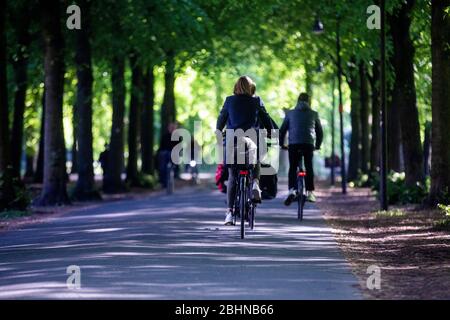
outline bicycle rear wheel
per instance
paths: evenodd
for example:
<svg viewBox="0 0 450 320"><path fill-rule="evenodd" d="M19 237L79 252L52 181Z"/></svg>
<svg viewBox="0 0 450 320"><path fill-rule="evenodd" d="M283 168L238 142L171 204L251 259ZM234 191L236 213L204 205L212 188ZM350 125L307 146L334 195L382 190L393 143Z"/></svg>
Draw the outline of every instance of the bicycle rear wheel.
<svg viewBox="0 0 450 320"><path fill-rule="evenodd" d="M243 176L240 179L240 216L241 220L240 227L241 239L245 239L245 220L247 208L246 207L247 198L245 185L246 183L246 178L247 177Z"/></svg>
<svg viewBox="0 0 450 320"><path fill-rule="evenodd" d="M305 201L304 188L304 181L302 177L301 177L299 178L298 179L298 195L297 199L298 203L298 218L300 221L303 220L303 213Z"/></svg>

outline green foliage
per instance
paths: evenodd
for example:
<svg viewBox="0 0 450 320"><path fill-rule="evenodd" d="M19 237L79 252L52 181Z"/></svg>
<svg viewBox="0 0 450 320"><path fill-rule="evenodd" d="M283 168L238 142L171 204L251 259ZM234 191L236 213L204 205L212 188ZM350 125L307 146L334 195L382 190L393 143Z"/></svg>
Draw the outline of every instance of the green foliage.
<svg viewBox="0 0 450 320"><path fill-rule="evenodd" d="M156 176L157 175L149 175L141 173L139 173L138 176L138 180L137 187L152 190L156 188L158 184L158 180ZM132 187L129 182L125 182L125 191L128 192L132 189Z"/></svg>
<svg viewBox="0 0 450 320"><path fill-rule="evenodd" d="M443 216L442 218L437 221L434 225L435 229L442 230L450 230L450 205L447 205L439 204L438 207L440 210Z"/></svg>
<svg viewBox="0 0 450 320"><path fill-rule="evenodd" d="M41 109L42 96L43 92L43 83L41 87L38 85L27 90L27 94L25 103L24 122L25 151L26 155L33 155L37 153L37 147L39 144L39 135L41 123L41 119L39 109Z"/></svg>
<svg viewBox="0 0 450 320"><path fill-rule="evenodd" d="M138 178L139 180L140 185L144 188L149 189L156 189L154 188L158 185L157 178L153 175L140 174Z"/></svg>
<svg viewBox="0 0 450 320"><path fill-rule="evenodd" d="M405 173L400 173L391 171L387 178L387 192L389 204L401 204L418 203L422 203L426 198L428 194L429 188L429 181L427 181L425 185L418 184L414 187L407 187L405 184ZM379 192L379 176L376 176L372 181L372 189Z"/></svg>
<svg viewBox="0 0 450 320"><path fill-rule="evenodd" d="M438 208L445 214L445 216L450 218L450 205L448 205L438 204Z"/></svg>
<svg viewBox="0 0 450 320"><path fill-rule="evenodd" d="M334 107L336 142L339 136L337 102L332 106L332 83L336 73L336 38L338 21L341 40L341 53L343 72L348 74L352 59L371 65L375 59L379 59L379 31L366 29L367 7L374 2L370 0L346 0L340 1L294 0L290 1L270 0L261 1L253 0L169 0L163 1L131 0L100 0L91 2L90 10L82 10L84 15L90 15L94 81L93 92L93 136L94 160L110 139L112 113L111 100L111 61L114 56L126 57L132 51L139 56L138 63L145 68L155 65L155 117L154 126L156 149L159 140L160 114L164 85L165 59L169 51L175 54L177 76L175 90L178 119L186 129L192 130L194 121L202 121L205 134L197 140L208 155L212 152L215 137L211 134L220 108L226 96L231 94L234 81L241 74L249 74L257 82L257 94L262 97L270 114L279 125L286 109L292 108L299 92L306 90L308 80L313 86L312 106L321 116L326 136L320 155L331 154L331 112ZM415 76L420 120L422 125L431 119L430 107L431 103L430 1L418 1L414 9L411 33L415 48ZM24 124L27 155L36 154L38 144L43 87L42 47L40 41L33 41L30 48L29 79ZM74 65L74 32L63 28L66 42L66 64L64 106L64 132L67 150L71 148L73 140L73 107L76 96L76 75ZM403 179L391 174L388 187L391 203L420 202L428 188L423 185L408 190L403 185ZM15 19L10 18L8 24L8 51L13 61L17 50L17 37L13 28ZM343 81L344 109L344 130L348 135L352 129L348 120L350 91L344 77ZM378 189L378 179L361 174L353 183L354 187L373 186ZM312 26L317 15L324 24L325 32L320 35L312 34ZM9 91L14 92L13 69L9 63L8 71ZM389 14L401 4L402 0L393 0L386 3ZM127 59L126 81L128 106L130 87L130 71ZM33 18L31 32L37 35L40 31L39 19ZM8 4L14 13L24 1ZM392 54L392 45L388 36L387 43L388 55ZM388 81L394 78L389 65ZM318 72L317 67L322 64L324 71ZM10 94L9 99L12 106L14 94ZM333 93L337 99L337 88Z"/></svg>
<svg viewBox="0 0 450 320"><path fill-rule="evenodd" d="M350 187L358 187L356 188L369 187L371 184L371 180L372 178L368 175L370 174L365 174L360 171L359 170L357 178L353 181L352 180L349 184Z"/></svg>

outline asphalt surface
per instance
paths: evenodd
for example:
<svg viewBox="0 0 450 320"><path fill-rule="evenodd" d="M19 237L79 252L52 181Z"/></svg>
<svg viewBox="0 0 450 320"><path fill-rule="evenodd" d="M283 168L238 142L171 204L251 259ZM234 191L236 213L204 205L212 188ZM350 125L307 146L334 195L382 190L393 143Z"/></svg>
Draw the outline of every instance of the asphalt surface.
<svg viewBox="0 0 450 320"><path fill-rule="evenodd" d="M296 205L287 208L282 205L283 192L277 200L265 201L257 210L255 231L248 231L246 239L240 240L239 226L229 227L223 225L225 198L220 192L201 189L180 189L173 195L154 195L142 200L128 200L106 203L94 208L75 211L39 224L0 234L0 299L226 299L362 299L357 281L337 245L330 228L326 224L320 212L314 206L308 205L303 223L296 220ZM80 289L69 289L66 283L68 277L67 266L76 265L80 268Z"/></svg>

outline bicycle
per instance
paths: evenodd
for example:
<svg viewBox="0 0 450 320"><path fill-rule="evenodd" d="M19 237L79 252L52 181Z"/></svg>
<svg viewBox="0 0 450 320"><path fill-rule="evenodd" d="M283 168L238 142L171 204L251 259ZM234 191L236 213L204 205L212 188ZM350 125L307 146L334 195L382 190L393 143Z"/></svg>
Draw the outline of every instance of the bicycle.
<svg viewBox="0 0 450 320"><path fill-rule="evenodd" d="M252 189L252 181L254 166L250 163L248 150L242 152L235 149L235 154L238 152L244 156L245 160L244 164L237 164L233 165L234 175L234 182L236 185L236 191L233 214L233 225L236 225L237 219L240 216L240 231L241 239L245 239L245 225L247 221L251 230L253 230L255 225L256 203L251 199Z"/></svg>
<svg viewBox="0 0 450 320"><path fill-rule="evenodd" d="M240 168L242 169L234 168L238 173L238 177L235 181L236 185L236 196L234 204L233 217L233 225L236 225L237 219L239 216L240 220L240 231L241 239L245 239L245 225L247 220L250 229L253 230L255 226L255 220L256 208L257 204L251 199L251 179L250 177L252 169L250 168Z"/></svg>
<svg viewBox="0 0 450 320"><path fill-rule="evenodd" d="M198 166L195 160L191 160L188 167L188 171L191 175L191 183L195 185L198 185L200 182L199 177Z"/></svg>
<svg viewBox="0 0 450 320"><path fill-rule="evenodd" d="M303 168L303 157L301 157L298 165L297 176L297 189L296 196L295 200L296 200L298 205L297 208L297 219L301 221L303 220L303 215L305 203L307 198L305 184L305 178L307 174L305 170ZM283 150L288 150L288 148L286 147L282 147Z"/></svg>
<svg viewBox="0 0 450 320"><path fill-rule="evenodd" d="M303 170L303 160L301 159L298 166L299 170L297 172L297 199L298 207L297 211L298 215L297 217L301 222L303 219L303 215L304 207L306 200L305 178L307 174L305 170Z"/></svg>

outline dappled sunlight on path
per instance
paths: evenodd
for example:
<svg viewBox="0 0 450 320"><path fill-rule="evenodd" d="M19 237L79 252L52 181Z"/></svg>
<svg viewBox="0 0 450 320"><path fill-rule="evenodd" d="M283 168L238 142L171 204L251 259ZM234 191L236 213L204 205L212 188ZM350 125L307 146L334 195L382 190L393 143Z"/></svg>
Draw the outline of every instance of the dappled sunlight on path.
<svg viewBox="0 0 450 320"><path fill-rule="evenodd" d="M312 207L307 207L304 222L297 221L295 205L289 208L282 207L281 199L264 202L257 210L256 230L248 231L246 240L240 240L238 227L223 227L224 195L214 192L197 190L169 196L150 197L146 199L108 203L98 207L74 212L43 224L32 226L0 235L0 298L53 298L198 299L298 299L312 298L323 299L333 298L338 299L358 298L357 283L336 245L333 235L323 220L319 211ZM81 269L81 290L68 290L66 286L66 268L70 265L78 265Z"/></svg>

